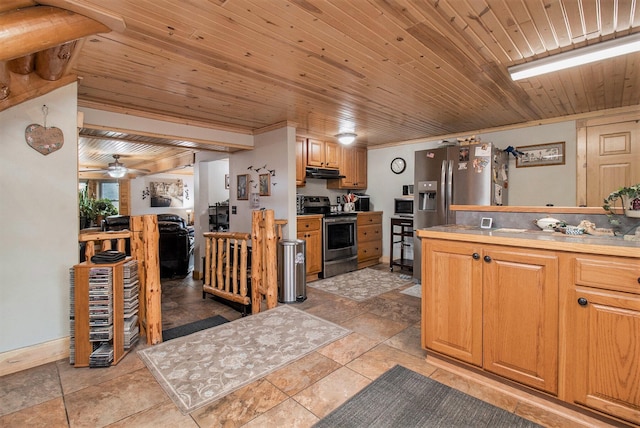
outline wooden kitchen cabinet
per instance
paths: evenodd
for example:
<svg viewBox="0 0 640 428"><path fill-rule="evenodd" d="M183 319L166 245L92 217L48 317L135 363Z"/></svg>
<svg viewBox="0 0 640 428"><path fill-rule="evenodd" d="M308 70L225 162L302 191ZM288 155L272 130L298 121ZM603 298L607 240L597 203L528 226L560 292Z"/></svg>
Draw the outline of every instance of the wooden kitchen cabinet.
<svg viewBox="0 0 640 428"><path fill-rule="evenodd" d="M297 137L296 140L296 186L300 187L305 185L306 181L306 167L307 139L302 137Z"/></svg>
<svg viewBox="0 0 640 428"><path fill-rule="evenodd" d="M341 155L340 147L337 143L328 141L323 141L309 138L307 141L307 165L315 167L338 169L340 162L340 153Z"/></svg>
<svg viewBox="0 0 640 428"><path fill-rule="evenodd" d="M471 256L482 251L480 245L436 240L423 240L422 285L423 289L422 308L422 346L477 366L482 366L482 263Z"/></svg>
<svg viewBox="0 0 640 428"><path fill-rule="evenodd" d="M568 302L568 360L566 386L569 400L592 409L640 424L640 343L640 260L620 257L574 255L569 260L566 278L571 285Z"/></svg>
<svg viewBox="0 0 640 428"><path fill-rule="evenodd" d="M342 147L342 152L340 158L340 172L345 178L327 181L327 188L340 189L367 189L367 149L362 147Z"/></svg>
<svg viewBox="0 0 640 428"><path fill-rule="evenodd" d="M441 240L423 240L422 282L423 286L423 346L480 367L488 371L553 394L558 392L558 257L551 251Z"/></svg>
<svg viewBox="0 0 640 428"><path fill-rule="evenodd" d="M305 245L306 255L306 275L308 281L317 279L319 274L322 270L322 215L310 215L308 216L301 216L297 217L297 238L306 241Z"/></svg>
<svg viewBox="0 0 640 428"><path fill-rule="evenodd" d="M558 391L558 301L559 274L558 257L554 252L549 251L503 247L489 247L482 250L483 280L483 365L485 370L556 395Z"/></svg>
<svg viewBox="0 0 640 428"><path fill-rule="evenodd" d="M382 255L382 212L359 212L357 215L357 234L358 256L358 269L378 264L379 260Z"/></svg>

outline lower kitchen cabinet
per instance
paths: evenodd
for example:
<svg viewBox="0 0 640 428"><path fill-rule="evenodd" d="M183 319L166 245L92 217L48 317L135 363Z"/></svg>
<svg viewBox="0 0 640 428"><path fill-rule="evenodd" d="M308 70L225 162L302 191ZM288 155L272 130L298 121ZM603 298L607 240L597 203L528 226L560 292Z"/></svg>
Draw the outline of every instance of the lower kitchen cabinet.
<svg viewBox="0 0 640 428"><path fill-rule="evenodd" d="M382 212L359 212L357 216L357 234L358 256L358 269L378 264L379 260L382 255Z"/></svg>
<svg viewBox="0 0 640 428"><path fill-rule="evenodd" d="M423 249L422 280L423 286L423 346L474 365L504 377L553 394L558 392L558 257L551 251L429 239L422 241Z"/></svg>
<svg viewBox="0 0 640 428"><path fill-rule="evenodd" d="M314 280L318 278L318 275L322 270L322 215L313 216L313 215L301 216L297 217L297 238L306 241L305 245L306 255L306 272L307 280Z"/></svg>
<svg viewBox="0 0 640 428"><path fill-rule="evenodd" d="M558 391L558 325L559 261L555 252L539 250L492 247L485 247L481 253L483 268L483 366L486 370L521 383L556 395Z"/></svg>
<svg viewBox="0 0 640 428"><path fill-rule="evenodd" d="M481 246L473 244L432 240L423 240L422 285L423 289L422 310L422 343L424 347L478 366L482 366L482 264L474 259L472 255L481 252Z"/></svg>
<svg viewBox="0 0 640 428"><path fill-rule="evenodd" d="M640 261L637 259L576 255L568 261L567 278L573 289L569 293L568 306L570 318L568 322L568 358L567 389L569 396L575 403L640 424Z"/></svg>

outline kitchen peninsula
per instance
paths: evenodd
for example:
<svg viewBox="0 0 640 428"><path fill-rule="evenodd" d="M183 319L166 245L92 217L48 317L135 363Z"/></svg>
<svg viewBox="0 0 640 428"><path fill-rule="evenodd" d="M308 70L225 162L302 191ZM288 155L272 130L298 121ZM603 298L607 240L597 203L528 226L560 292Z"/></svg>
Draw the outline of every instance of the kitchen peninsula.
<svg viewBox="0 0 640 428"><path fill-rule="evenodd" d="M640 241L626 240L621 236L573 236L537 229L530 219L552 215L572 222L583 217L602 225L603 210L595 208L524 207L456 207L457 224L416 230L422 246L422 344L429 356L445 356L494 378L510 380L570 404L628 422L640 424L640 397L636 386L640 383ZM481 217L492 217L494 227L487 229L480 228Z"/></svg>

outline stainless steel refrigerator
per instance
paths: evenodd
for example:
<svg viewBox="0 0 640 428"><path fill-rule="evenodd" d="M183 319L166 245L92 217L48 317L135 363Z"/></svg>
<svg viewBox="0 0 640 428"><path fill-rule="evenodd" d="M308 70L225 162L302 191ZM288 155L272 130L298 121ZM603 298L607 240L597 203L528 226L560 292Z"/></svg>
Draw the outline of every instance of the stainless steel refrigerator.
<svg viewBox="0 0 640 428"><path fill-rule="evenodd" d="M475 143L465 146L449 146L415 152L414 189L414 230L434 226L455 223L455 213L450 210L450 205L508 205L507 192L508 154L489 143ZM421 274L421 241L414 235L414 249L413 275L415 279L420 280Z"/></svg>

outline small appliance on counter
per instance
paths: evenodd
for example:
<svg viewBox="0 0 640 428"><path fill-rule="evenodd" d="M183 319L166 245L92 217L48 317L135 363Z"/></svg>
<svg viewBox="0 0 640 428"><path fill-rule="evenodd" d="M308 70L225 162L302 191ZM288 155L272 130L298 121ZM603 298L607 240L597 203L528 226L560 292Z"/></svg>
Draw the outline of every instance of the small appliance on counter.
<svg viewBox="0 0 640 428"><path fill-rule="evenodd" d="M408 196L404 197L394 198L394 215L400 217L413 217L414 211L414 200L413 196Z"/></svg>
<svg viewBox="0 0 640 428"><path fill-rule="evenodd" d="M413 195L414 189L414 185L412 184L408 185L403 185L402 188L402 193L404 196Z"/></svg>
<svg viewBox="0 0 640 428"><path fill-rule="evenodd" d="M355 210L358 211L370 211L370 196L365 194L359 193L355 193L355 194L357 198L355 202Z"/></svg>

